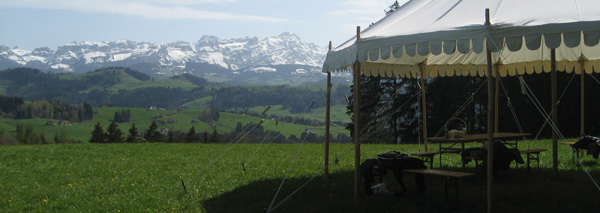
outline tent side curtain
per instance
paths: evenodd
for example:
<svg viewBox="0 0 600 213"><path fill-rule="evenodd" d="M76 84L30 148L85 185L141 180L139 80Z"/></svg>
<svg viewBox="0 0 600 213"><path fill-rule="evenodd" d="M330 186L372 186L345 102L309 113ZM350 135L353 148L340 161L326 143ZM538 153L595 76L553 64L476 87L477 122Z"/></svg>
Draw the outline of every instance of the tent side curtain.
<svg viewBox="0 0 600 213"><path fill-rule="evenodd" d="M417 65L402 65L373 63L367 62L361 64L361 71L366 76L373 76L405 78L416 78L421 76L421 66ZM461 76L482 77L486 76L487 65L465 65L459 64L457 65L434 65L424 66L424 78ZM536 61L532 62L526 62L511 64L497 64L494 69L497 70L500 77L530 74L538 74L544 72L550 72L550 61ZM582 66L586 74L596 73L600 73L600 60L588 61L570 61L564 60L557 62L557 70L563 72L581 74Z"/></svg>

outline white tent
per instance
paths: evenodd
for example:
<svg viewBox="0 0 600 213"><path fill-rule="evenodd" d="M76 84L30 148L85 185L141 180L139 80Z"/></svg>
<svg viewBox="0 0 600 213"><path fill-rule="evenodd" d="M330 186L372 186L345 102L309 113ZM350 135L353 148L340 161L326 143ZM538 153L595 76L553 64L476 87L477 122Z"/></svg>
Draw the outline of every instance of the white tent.
<svg viewBox="0 0 600 213"><path fill-rule="evenodd" d="M600 73L600 1L594 0L411 0L396 11L370 26L345 43L329 51L323 67L324 72L342 71L351 68L361 74L367 75L409 78L423 78L451 76L488 76L488 87L492 84L491 77L497 75L501 77L546 72L556 70L579 73ZM493 182L488 170L488 211L492 208L491 186ZM491 116L488 113L488 141L492 141L490 120ZM488 88L489 106L493 95L493 89ZM489 19L486 20L485 10L489 8ZM555 141L552 153L556 156ZM356 152L360 153L359 145Z"/></svg>
<svg viewBox="0 0 600 213"><path fill-rule="evenodd" d="M361 40L352 39L328 53L323 68L325 72L341 70L350 66L358 59L361 64L361 71L367 75L410 77L420 76L419 64L426 65L424 77L477 75L484 76L486 71L486 62L485 43L493 53L492 57L494 64L498 64L500 76L550 71L550 49L556 48L558 65L561 70L579 73L582 59L587 73L592 73L592 67L600 67L600 49L596 48L600 40L600 2L592 0L411 0L397 10L360 33ZM491 26L484 25L484 12L487 7L490 11Z"/></svg>

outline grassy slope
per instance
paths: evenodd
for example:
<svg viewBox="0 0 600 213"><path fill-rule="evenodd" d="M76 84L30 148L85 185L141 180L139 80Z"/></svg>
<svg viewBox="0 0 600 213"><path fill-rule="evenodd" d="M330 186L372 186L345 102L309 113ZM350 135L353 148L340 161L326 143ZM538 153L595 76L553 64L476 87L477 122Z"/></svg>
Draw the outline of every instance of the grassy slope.
<svg viewBox="0 0 600 213"><path fill-rule="evenodd" d="M184 89L191 89L197 87L197 86L189 82L180 80L152 78L151 80L146 81L142 81L131 76L120 69L113 69L115 70L96 72L91 72L83 74L62 74L58 75L60 79L71 80L80 80L87 76L101 75L105 75L105 73L114 71L118 75L111 77L120 79L120 82L114 85L105 88L103 85L96 87L89 88L87 91L81 91L84 92L88 92L92 90L97 89L102 90L107 89L114 92L118 91L120 89L124 89L131 90L139 88L158 87L169 87L173 88L178 87Z"/></svg>
<svg viewBox="0 0 600 213"><path fill-rule="evenodd" d="M460 202L458 208L454 202L445 202L441 177L426 176L427 192L417 195L412 174L404 177L408 192L402 197L387 195L364 196L361 188L358 202L353 199L353 161L352 146L348 144L331 144L331 161L338 155L339 164L331 164L331 181L325 181L319 176L323 163L323 147L319 144L272 144L268 145L248 144L227 145L223 144L178 144L147 143L143 144L68 144L0 147L0 212L30 212L34 211L65 212L97 211L102 212L137 212L144 211L159 212L174 211L201 212L261 212L269 206L282 180L286 179L274 204L280 212L486 212L486 178L480 174L462 179L460 185ZM495 179L495 194L494 209L498 212L592 212L600 207L600 195L589 179L570 158L568 146L559 146L559 175L552 175L550 152L544 152L541 156L540 171L526 171L523 167L502 172ZM418 151L421 147L414 145L362 145L362 159L373 158L376 154L392 150L410 153ZM458 155L448 155L444 160L445 169L461 171ZM584 160L593 178L600 179L599 166L589 155ZM520 142L520 147L551 148L548 141ZM384 180L393 191L398 190L398 186L389 173ZM301 189L289 199L284 199L297 189ZM185 181L187 194L180 184ZM467 171L475 172L471 163ZM242 171L242 162L245 166L247 172ZM450 199L454 199L454 193L449 193Z"/></svg>
<svg viewBox="0 0 600 213"><path fill-rule="evenodd" d="M281 116L302 117L308 119L316 119L323 122L325 121L326 107L322 107L314 109L309 112L292 114L288 109L282 109L283 105L274 105L268 110L266 114ZM331 121L335 121L350 122L351 120L349 116L345 114L346 110L346 105L336 105L331 107ZM258 106L256 107L249 108L250 112L258 113L262 113L268 106ZM317 105L317 102L314 103Z"/></svg>
<svg viewBox="0 0 600 213"><path fill-rule="evenodd" d="M90 121L72 123L72 126L46 126L48 120L58 124L59 120L47 119L22 119L16 120L6 119L0 120L0 128L4 129L7 133L14 134L15 128L17 124L31 125L38 133L43 132L50 138L60 131L64 131L70 139L86 142L91 136L94 125L99 122L103 126L104 130L109 126L114 116L115 112L120 112L130 109L132 121L129 123L118 123L119 127L123 132L127 134L133 122L140 133L148 129L153 120L173 120L176 122L169 124L159 124L159 129L166 128L187 132L193 125L198 133L206 131L211 133L213 130L209 123L200 121L196 124L192 124L192 120L198 120L198 116L204 114L203 110L188 110L179 112L175 111L161 110L156 110L152 111L140 108L131 108L111 107L109 108L95 108L94 120ZM219 133L227 133L234 132L238 122L245 124L251 123L258 124L262 118L229 113L220 113L220 120L215 122ZM301 133L307 129L311 129L315 133L319 135L324 135L324 127L316 127L280 122L277 126L274 121L268 121L263 124L264 130L275 130L281 132L286 138L293 134L299 137ZM340 133L348 134L346 130L341 127L331 127L331 133L334 138Z"/></svg>

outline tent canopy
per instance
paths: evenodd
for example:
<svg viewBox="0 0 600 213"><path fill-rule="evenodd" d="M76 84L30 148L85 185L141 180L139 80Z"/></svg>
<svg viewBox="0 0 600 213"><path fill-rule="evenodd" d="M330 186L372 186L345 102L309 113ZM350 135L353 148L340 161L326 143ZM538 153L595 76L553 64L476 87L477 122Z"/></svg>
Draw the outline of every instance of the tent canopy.
<svg viewBox="0 0 600 213"><path fill-rule="evenodd" d="M361 38L357 41L355 37L329 52L323 67L323 72L340 71L346 69L358 59L363 74L367 75L410 78L420 76L423 67L424 78L442 76L486 76L486 45L492 52L492 57L500 76L549 72L550 68L550 49L556 49L558 69L562 71L580 73L583 67L586 73L600 72L600 49L596 48L600 40L600 1L592 0L411 0L397 10L361 32ZM484 25L486 7L490 10L491 26Z"/></svg>

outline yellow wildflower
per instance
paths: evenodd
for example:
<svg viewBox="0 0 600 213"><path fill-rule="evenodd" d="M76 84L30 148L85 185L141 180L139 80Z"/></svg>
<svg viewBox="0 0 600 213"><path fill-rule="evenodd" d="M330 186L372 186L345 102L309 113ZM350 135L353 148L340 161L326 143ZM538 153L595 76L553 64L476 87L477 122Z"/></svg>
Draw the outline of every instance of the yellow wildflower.
<svg viewBox="0 0 600 213"><path fill-rule="evenodd" d="M46 203L49 201L47 199L43 199L43 202Z"/></svg>

